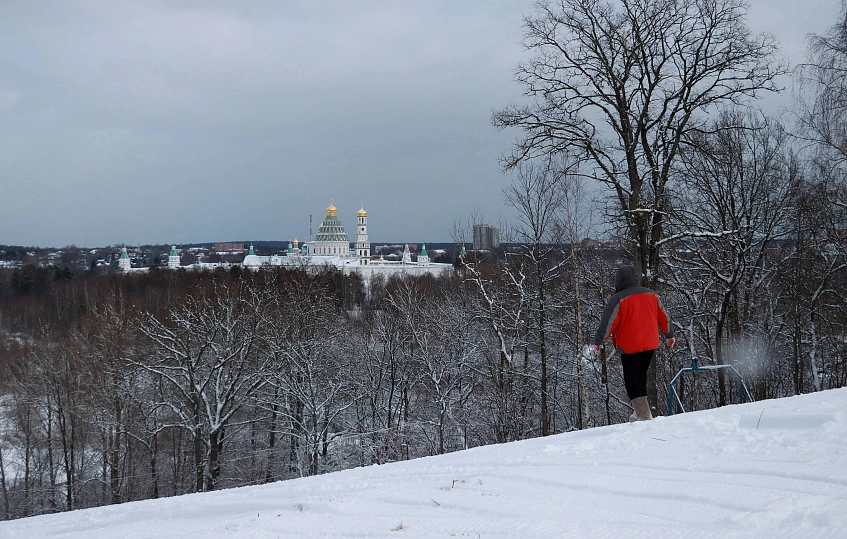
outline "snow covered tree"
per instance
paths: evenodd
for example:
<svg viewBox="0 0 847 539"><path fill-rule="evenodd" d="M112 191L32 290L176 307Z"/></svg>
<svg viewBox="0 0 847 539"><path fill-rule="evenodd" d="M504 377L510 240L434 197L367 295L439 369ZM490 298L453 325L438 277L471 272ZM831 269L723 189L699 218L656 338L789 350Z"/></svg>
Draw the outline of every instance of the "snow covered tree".
<svg viewBox="0 0 847 539"><path fill-rule="evenodd" d="M667 254L668 280L678 293L688 300L689 316L698 320L709 352L717 364L726 364L732 357L738 362L746 344L761 328L750 325L760 318L770 285L791 252L777 249L790 234L791 190L796 180L796 170L791 167L788 137L781 125L754 112L724 111L705 133L698 137L680 156L678 204L674 211L672 225L677 233L661 241L677 248ZM718 406L727 404L726 382L722 370L718 372L719 390Z"/></svg>
<svg viewBox="0 0 847 539"><path fill-rule="evenodd" d="M528 317L528 338L533 354L537 354L539 359L539 376L541 432L543 436L550 435L549 382L550 343L554 304L551 292L556 283L562 276L563 263L561 249L563 237L562 217L564 188L568 172L567 167L552 161L540 164L525 163L517 167L517 174L504 191L506 202L516 210L519 224L516 228L516 238L521 246L516 253L507 253L508 265L523 281L524 304Z"/></svg>
<svg viewBox="0 0 847 539"><path fill-rule="evenodd" d="M127 308L126 299L120 291L110 287L102 291L102 297L92 297L92 311L85 321L74 331L74 338L82 348L91 366L83 371L90 378L91 396L94 402L92 421L97 424L103 444L104 457L103 482L105 490L104 502L119 503L125 499L123 492L126 486L123 476L127 465L126 459L127 449L126 424L129 420L127 407L130 395L134 392L133 370L128 359L138 340Z"/></svg>
<svg viewBox="0 0 847 539"><path fill-rule="evenodd" d="M171 398L161 404L169 409L175 419L175 426L189 432L193 439L195 491L213 490L220 474L220 457L232 419L245 402L265 381L259 374L264 370L257 364L264 360L255 350L262 299L252 295L239 282L228 285L217 283L208 290L199 289L187 297L183 305L175 306L164 319L148 313L141 322L140 330L154 346L154 356L149 361L139 362L138 366L160 379L168 386Z"/></svg>
<svg viewBox="0 0 847 539"><path fill-rule="evenodd" d="M482 376L481 393L475 397L480 411L477 422L494 432L494 442L501 443L525 438L534 432L532 413L537 401L534 378L528 359L522 352L526 350L527 310L526 275L518 269L499 264L490 264L485 261L464 258L460 260L462 281L472 294L472 299L466 303L467 317L476 322L480 339L486 341L489 349L483 354L484 362L478 369Z"/></svg>
<svg viewBox="0 0 847 539"><path fill-rule="evenodd" d="M48 501L51 508L56 508L63 502L63 510L76 509L83 494L84 480L90 464L87 449L91 434L89 398L91 387L86 384L87 370L79 348L67 335L45 324L42 329L38 345L33 348L30 358L29 374L36 383L29 387L30 398L35 400L42 424L49 482ZM63 493L63 500L58 501Z"/></svg>
<svg viewBox="0 0 847 539"><path fill-rule="evenodd" d="M403 321L409 339L414 345L412 357L422 378L420 387L428 396L427 401L435 405L437 436L436 453L443 454L448 448L448 422L458 428L461 419L457 412L465 403L474 386L472 371L476 363L481 343L478 338L467 331L466 315L458 302L461 298L447 287L441 287L431 294L415 280L405 279L393 289L388 300ZM453 444L452 449L467 447L466 437L462 436L461 445Z"/></svg>
<svg viewBox="0 0 847 539"><path fill-rule="evenodd" d="M302 476L319 474L329 455L329 448L334 439L347 431L347 425L338 422L342 415L356 400L351 375L353 371L347 361L352 355L345 337L346 325L340 313L329 273L313 277L303 270L295 270L286 284L287 289L276 295L263 316L263 339L270 361L263 370L268 387L261 397L264 405L283 421L275 422L275 429L289 438L289 471Z"/></svg>
<svg viewBox="0 0 847 539"><path fill-rule="evenodd" d="M390 462L408 457L408 433L406 427L408 416L407 397L408 391L414 384L416 373L408 354L404 352L408 335L404 321L391 307L391 303L387 300L365 314L365 318L356 326L357 334L355 345L358 355L356 371L361 388L361 398L357 405L357 429L361 434L361 446L365 455L362 464Z"/></svg>
<svg viewBox="0 0 847 539"><path fill-rule="evenodd" d="M845 352L837 346L843 339L844 302L836 291L843 276L845 254L845 239L843 231L847 226L847 167L847 54L847 3L842 1L840 13L834 24L822 34L813 34L808 37L808 61L798 67L796 109L799 122L794 134L810 144L805 149L805 177L795 194L797 209L794 230L798 250L792 262L793 281L786 281L787 288L792 292L794 316L792 325L792 380L795 393L804 392L807 365L811 375L810 380L817 391L836 381Z"/></svg>

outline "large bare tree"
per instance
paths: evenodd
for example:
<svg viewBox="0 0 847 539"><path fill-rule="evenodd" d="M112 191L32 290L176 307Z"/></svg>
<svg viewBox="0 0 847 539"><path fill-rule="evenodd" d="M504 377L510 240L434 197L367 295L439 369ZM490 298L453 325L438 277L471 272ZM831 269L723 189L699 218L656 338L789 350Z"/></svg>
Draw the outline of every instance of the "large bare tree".
<svg viewBox="0 0 847 539"><path fill-rule="evenodd" d="M753 35L745 23L746 5L742 0L562 0L538 3L534 14L525 18L525 45L535 56L518 67L517 77L529 102L513 104L494 114L493 121L498 128L518 127L523 134L504 163L507 169L534 157L567 154L583 161L582 173L603 182L614 194L614 212L625 225L638 270L645 284L654 281L659 262L658 254L666 214L671 204L667 189L674 161L691 134L704 128L705 112L722 105L737 104L764 91L778 91L775 79L787 69L776 57L778 43L768 34Z"/></svg>

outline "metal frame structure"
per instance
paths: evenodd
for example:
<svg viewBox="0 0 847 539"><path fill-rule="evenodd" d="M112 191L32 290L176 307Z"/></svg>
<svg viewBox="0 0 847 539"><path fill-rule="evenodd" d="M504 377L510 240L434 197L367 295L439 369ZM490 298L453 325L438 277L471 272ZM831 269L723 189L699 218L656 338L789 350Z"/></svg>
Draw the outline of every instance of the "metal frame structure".
<svg viewBox="0 0 847 539"><path fill-rule="evenodd" d="M739 399L743 402L746 395L748 402L755 402L752 397L741 374L731 365L713 365L699 366L699 357L693 356L691 367L681 369L669 384L668 392L669 398L669 415L674 415L675 411L675 400L678 404L680 409L684 414L686 411L675 388L675 384L683 373L690 372L696 375L703 371L717 371L723 369L729 369L734 372L740 382L739 391Z"/></svg>

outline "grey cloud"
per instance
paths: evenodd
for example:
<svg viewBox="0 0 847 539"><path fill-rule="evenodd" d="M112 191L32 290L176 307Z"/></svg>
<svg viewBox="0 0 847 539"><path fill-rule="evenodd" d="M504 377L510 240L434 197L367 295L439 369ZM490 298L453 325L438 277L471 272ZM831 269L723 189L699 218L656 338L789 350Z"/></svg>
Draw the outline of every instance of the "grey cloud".
<svg viewBox="0 0 847 539"><path fill-rule="evenodd" d="M496 160L517 134L500 133L490 126L490 111L520 98L521 89L513 80L514 67L526 55L521 46L521 15L531 9L532 1L496 2L476 0L464 2L116 2L11 2L0 6L0 183L5 210L0 215L0 242L47 245L193 241L306 238L309 214L319 221L332 196L343 222L350 227L361 200L369 210L373 241L448 241L451 221L466 217L475 206L492 222L505 212L500 191L506 182ZM802 54L802 34L825 29L836 10L833 2L776 7L758 0L751 10L751 24L757 31L769 30L792 46L787 55ZM809 28L785 27L791 21L803 21Z"/></svg>

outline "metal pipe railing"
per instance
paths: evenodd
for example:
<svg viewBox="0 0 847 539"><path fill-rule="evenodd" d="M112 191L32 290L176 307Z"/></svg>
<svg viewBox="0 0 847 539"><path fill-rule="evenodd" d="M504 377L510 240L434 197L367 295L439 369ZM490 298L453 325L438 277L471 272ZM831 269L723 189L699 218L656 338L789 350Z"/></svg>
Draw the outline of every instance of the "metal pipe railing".
<svg viewBox="0 0 847 539"><path fill-rule="evenodd" d="M729 369L736 375L739 381L739 399L743 402L746 396L747 402L755 402L747 387L742 375L731 365L712 365L700 366L698 356L692 356L692 364L690 368L684 368L680 370L670 383L668 392L669 396L669 415L675 414L675 400L678 404L680 409L684 414L686 411L675 387L676 383L683 374L687 372L691 372L695 375L703 371L716 371L724 369Z"/></svg>

